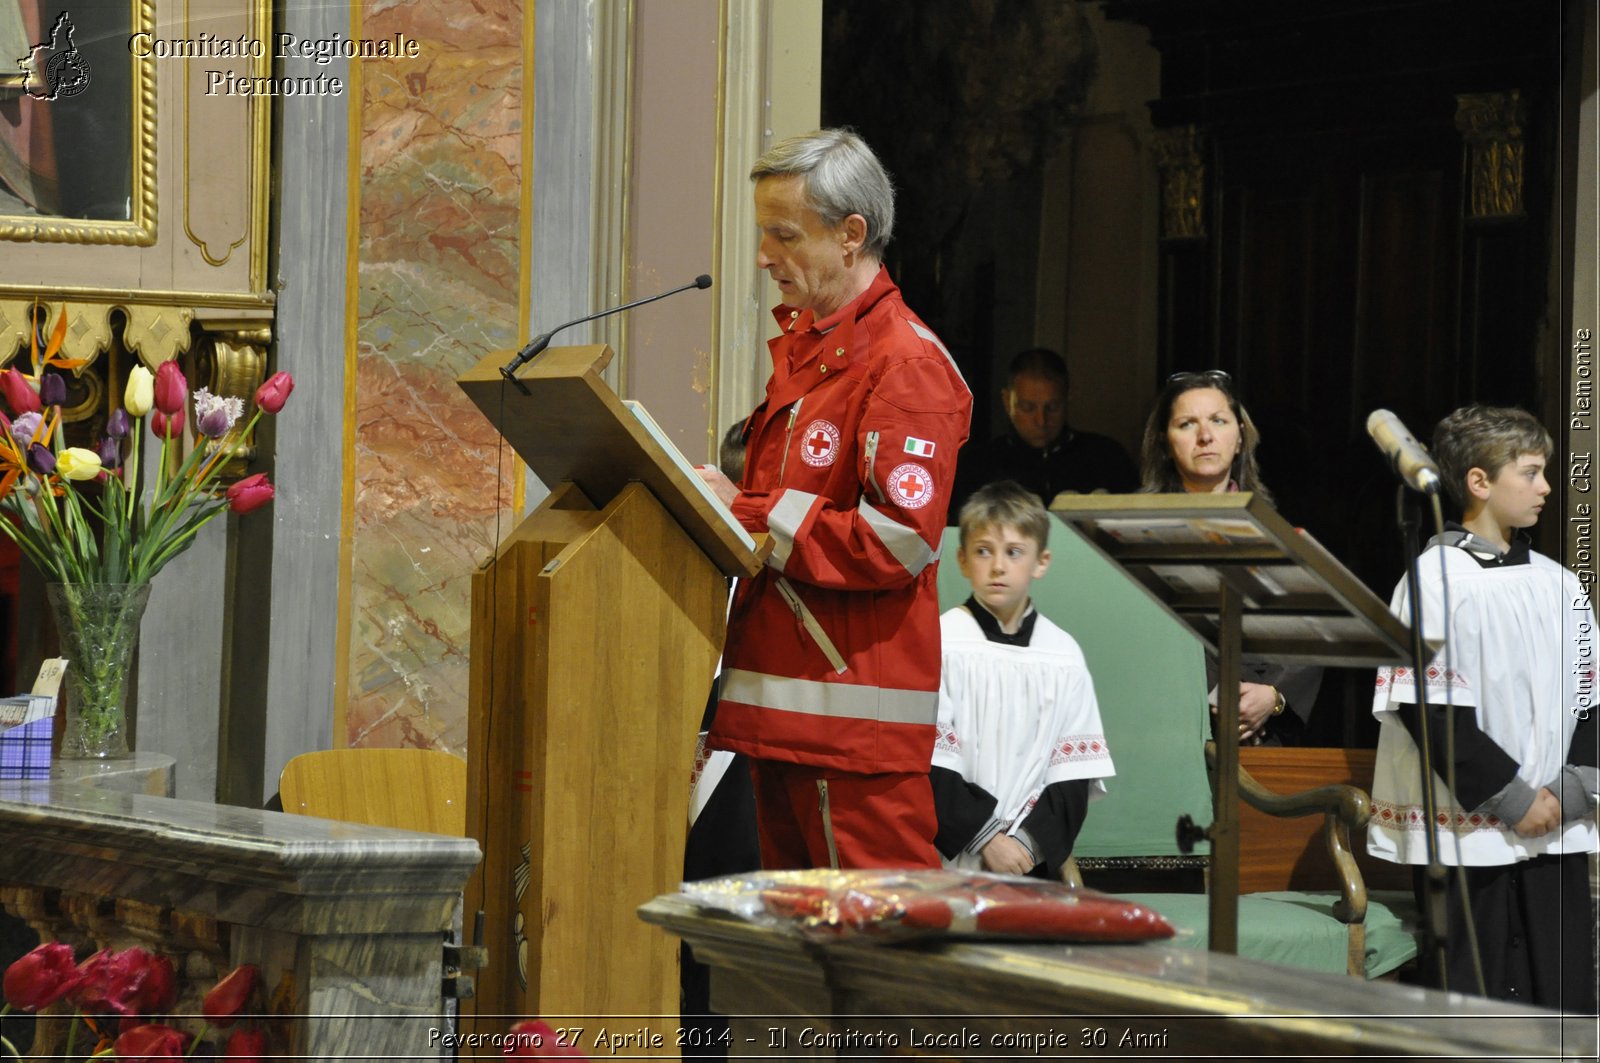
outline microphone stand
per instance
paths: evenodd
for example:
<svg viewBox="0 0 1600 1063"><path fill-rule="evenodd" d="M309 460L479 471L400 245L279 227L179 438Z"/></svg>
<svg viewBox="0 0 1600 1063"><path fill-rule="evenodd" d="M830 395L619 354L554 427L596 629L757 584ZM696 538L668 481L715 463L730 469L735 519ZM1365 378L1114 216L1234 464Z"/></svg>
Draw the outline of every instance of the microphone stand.
<svg viewBox="0 0 1600 1063"><path fill-rule="evenodd" d="M525 395L531 394L526 387L515 375L516 371L546 349L554 335L569 327L621 312L663 299L691 288L706 289L713 285L710 275L702 274L692 282L670 290L581 317L558 326L546 333L537 336L521 349L513 359L500 369L501 374Z"/></svg>
<svg viewBox="0 0 1600 1063"><path fill-rule="evenodd" d="M1440 988L1449 989L1446 962L1449 949L1446 897L1446 872L1439 855L1437 824L1437 808L1432 760L1431 728L1426 697L1425 670L1428 663L1424 644L1420 595L1420 504L1409 496L1406 486L1397 487L1397 516L1407 560L1407 570L1411 658L1420 724L1420 762L1426 860L1424 872L1421 950L1424 955L1432 954L1437 965ZM1453 720L1447 717L1445 725L1453 727Z"/></svg>

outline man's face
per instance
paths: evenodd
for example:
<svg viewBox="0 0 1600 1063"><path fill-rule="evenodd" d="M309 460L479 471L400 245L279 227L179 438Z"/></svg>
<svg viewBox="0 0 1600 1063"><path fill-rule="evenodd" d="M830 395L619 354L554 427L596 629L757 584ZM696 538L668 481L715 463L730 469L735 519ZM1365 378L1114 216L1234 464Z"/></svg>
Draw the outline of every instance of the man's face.
<svg viewBox="0 0 1600 1063"><path fill-rule="evenodd" d="M1042 449L1054 443L1066 425L1067 392L1060 382L1035 374L1022 374L1015 378L1010 388L1003 389L1002 394L1007 412L1018 435L1027 445L1036 449Z"/></svg>
<svg viewBox="0 0 1600 1063"><path fill-rule="evenodd" d="M757 223L761 234L756 264L769 273L781 291L784 304L799 309L811 309L818 318L825 317L844 306L851 296L846 268L846 252L849 239L844 226L830 227L806 203L804 178L792 175L763 177L756 183L754 192Z"/></svg>

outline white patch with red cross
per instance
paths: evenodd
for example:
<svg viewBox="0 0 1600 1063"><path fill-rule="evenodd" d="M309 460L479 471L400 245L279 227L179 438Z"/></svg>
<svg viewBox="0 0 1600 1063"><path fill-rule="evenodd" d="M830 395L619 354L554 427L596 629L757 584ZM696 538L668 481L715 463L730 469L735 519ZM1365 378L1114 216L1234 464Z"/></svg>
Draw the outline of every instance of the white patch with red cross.
<svg viewBox="0 0 1600 1063"><path fill-rule="evenodd" d="M840 432L838 428L826 420L819 419L810 423L801 435L800 450L801 455L806 464L818 467L831 466L837 458L840 436Z"/></svg>
<svg viewBox="0 0 1600 1063"><path fill-rule="evenodd" d="M915 463L905 463L895 467L889 477L887 486L890 494L898 505L907 509L918 509L932 501L934 494L933 478L924 467Z"/></svg>

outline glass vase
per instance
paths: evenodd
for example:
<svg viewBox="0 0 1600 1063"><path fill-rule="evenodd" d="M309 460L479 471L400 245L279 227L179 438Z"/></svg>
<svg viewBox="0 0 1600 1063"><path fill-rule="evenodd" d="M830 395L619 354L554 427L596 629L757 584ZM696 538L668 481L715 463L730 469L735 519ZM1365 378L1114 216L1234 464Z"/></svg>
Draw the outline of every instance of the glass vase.
<svg viewBox="0 0 1600 1063"><path fill-rule="evenodd" d="M66 676L66 720L61 749L62 758L110 758L129 753L126 699L130 666L150 592L149 582L136 584L48 584L46 590L58 631L62 654L68 661Z"/></svg>

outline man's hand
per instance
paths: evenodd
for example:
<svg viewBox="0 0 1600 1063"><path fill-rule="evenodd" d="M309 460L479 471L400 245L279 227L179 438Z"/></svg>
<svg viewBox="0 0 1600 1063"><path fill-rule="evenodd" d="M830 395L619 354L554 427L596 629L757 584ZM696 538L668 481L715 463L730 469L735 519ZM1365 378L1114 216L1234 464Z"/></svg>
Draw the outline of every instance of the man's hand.
<svg viewBox="0 0 1600 1063"><path fill-rule="evenodd" d="M1026 847L1008 834L1000 833L988 842L979 853L985 870L998 873L1024 875L1028 873L1037 862Z"/></svg>
<svg viewBox="0 0 1600 1063"><path fill-rule="evenodd" d="M1263 729L1277 702L1277 691L1272 685L1242 682L1240 686L1239 709L1239 726L1241 742L1253 738ZM1213 704L1210 709L1215 716L1218 706Z"/></svg>
<svg viewBox="0 0 1600 1063"><path fill-rule="evenodd" d="M716 466L697 466L696 470L712 491L723 503L731 506L735 498L739 492L739 488L724 474Z"/></svg>
<svg viewBox="0 0 1600 1063"><path fill-rule="evenodd" d="M1530 809L1514 827L1516 833L1525 837L1536 837L1557 829L1561 824L1562 818L1560 801L1548 787L1541 787L1536 796Z"/></svg>

